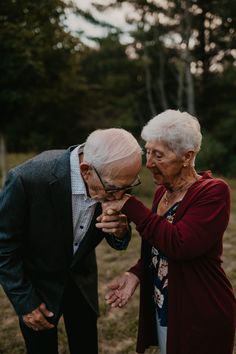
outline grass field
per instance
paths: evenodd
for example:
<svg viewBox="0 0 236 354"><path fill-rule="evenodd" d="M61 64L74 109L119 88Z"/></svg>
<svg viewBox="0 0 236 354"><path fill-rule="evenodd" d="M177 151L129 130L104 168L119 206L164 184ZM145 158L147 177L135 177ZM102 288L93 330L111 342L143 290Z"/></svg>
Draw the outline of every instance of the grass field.
<svg viewBox="0 0 236 354"><path fill-rule="evenodd" d="M140 244L140 239L133 227L134 233L130 244L128 250L120 252L115 251L108 246L105 241L100 244L97 249L97 254L99 273L99 281L100 317L98 321L100 354L134 354L136 338L138 313L138 302L139 294L138 289L128 305L123 309L116 309L110 310L103 299L106 292L106 287L109 281L132 265L136 261L139 256ZM0 354L21 354L25 353L23 341L18 326L17 318L8 300L0 288L0 302L1 306L0 327ZM228 180L232 190L232 210L230 222L224 238L224 245L223 266L235 290L236 290L236 180ZM136 194L149 206L151 205L152 187L151 177L144 170L142 173L142 187L138 187ZM69 354L62 319L59 326L59 347L60 354ZM10 155L9 166L13 166L19 162L19 155L16 159L15 155ZM159 353L154 347L145 352L149 354ZM30 155L21 155L20 160L30 157ZM236 354L236 346L233 354Z"/></svg>

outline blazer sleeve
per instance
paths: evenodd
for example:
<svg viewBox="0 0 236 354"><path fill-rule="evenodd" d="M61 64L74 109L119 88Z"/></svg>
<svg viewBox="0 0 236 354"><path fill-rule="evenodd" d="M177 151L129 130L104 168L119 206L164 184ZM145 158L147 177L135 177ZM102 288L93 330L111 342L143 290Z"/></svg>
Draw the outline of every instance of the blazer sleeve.
<svg viewBox="0 0 236 354"><path fill-rule="evenodd" d="M222 242L223 234L228 224L230 212L230 192L227 184L222 181L210 184L197 195L189 204L181 218L172 224L163 217L157 215L143 205L142 202L133 197L128 200L123 207L122 210L136 225L138 231L143 239L148 241L152 245L159 249L168 257L176 260L181 259L189 260L203 255L216 245Z"/></svg>
<svg viewBox="0 0 236 354"><path fill-rule="evenodd" d="M131 235L132 231L130 224L129 225L129 229L122 239L119 238L112 234L110 235L105 234L105 238L108 244L113 248L117 250L126 250L128 246L131 239Z"/></svg>
<svg viewBox="0 0 236 354"><path fill-rule="evenodd" d="M22 257L22 252L26 252L24 240L26 236L28 219L29 217L28 213L27 200L22 181L19 175L13 170L9 172L9 173L4 187L0 195L0 283L18 315L23 315L28 313L37 307L38 307L41 301L31 283L24 272Z"/></svg>

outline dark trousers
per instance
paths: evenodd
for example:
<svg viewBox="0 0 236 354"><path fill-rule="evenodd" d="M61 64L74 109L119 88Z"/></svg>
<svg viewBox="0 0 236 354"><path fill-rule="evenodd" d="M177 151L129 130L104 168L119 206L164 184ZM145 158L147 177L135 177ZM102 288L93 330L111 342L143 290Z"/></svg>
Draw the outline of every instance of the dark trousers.
<svg viewBox="0 0 236 354"><path fill-rule="evenodd" d="M66 288L61 309L64 320L70 351L71 354L98 354L97 316L97 315L89 305L73 282L71 282ZM58 354L58 336L56 327L50 330L39 331L35 331L27 327L20 318L20 326L25 342L27 350L27 354Z"/></svg>

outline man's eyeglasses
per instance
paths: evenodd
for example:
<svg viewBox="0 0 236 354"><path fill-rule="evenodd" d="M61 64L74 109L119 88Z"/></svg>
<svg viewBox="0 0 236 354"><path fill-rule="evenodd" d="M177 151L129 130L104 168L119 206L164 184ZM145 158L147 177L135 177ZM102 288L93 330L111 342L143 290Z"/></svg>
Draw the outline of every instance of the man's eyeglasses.
<svg viewBox="0 0 236 354"><path fill-rule="evenodd" d="M106 186L102 179L100 175L94 166L91 166L91 167L95 172L103 187L106 193L113 193L121 191L127 191L141 184L141 181L139 176L138 175L136 179L131 185L120 187L115 187L117 186L111 187Z"/></svg>

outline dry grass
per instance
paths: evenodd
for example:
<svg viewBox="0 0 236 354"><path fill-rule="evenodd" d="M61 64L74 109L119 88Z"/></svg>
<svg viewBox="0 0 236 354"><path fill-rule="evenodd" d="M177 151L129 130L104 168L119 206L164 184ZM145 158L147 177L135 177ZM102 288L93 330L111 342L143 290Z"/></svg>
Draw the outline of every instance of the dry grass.
<svg viewBox="0 0 236 354"><path fill-rule="evenodd" d="M138 304L139 292L137 291L127 306L123 309L116 309L110 310L103 299L106 292L106 287L110 280L128 268L136 261L139 256L140 246L140 237L134 232L131 242L127 251L118 252L110 248L105 241L100 244L97 249L97 254L99 274L100 317L98 321L100 354L134 354L136 338L138 314ZM25 354L23 342L18 326L17 318L8 300L0 289L1 312L0 321L0 354ZM232 211L230 223L224 238L224 268L235 290L236 290L236 180L229 181L233 191L232 200ZM152 187L152 183L148 174L144 170L143 175L143 186L138 189L137 193L149 207L151 203ZM59 350L60 354L69 354L62 319L59 326ZM145 354L158 354L156 347L148 350ZM236 354L236 344L235 346L234 354Z"/></svg>

